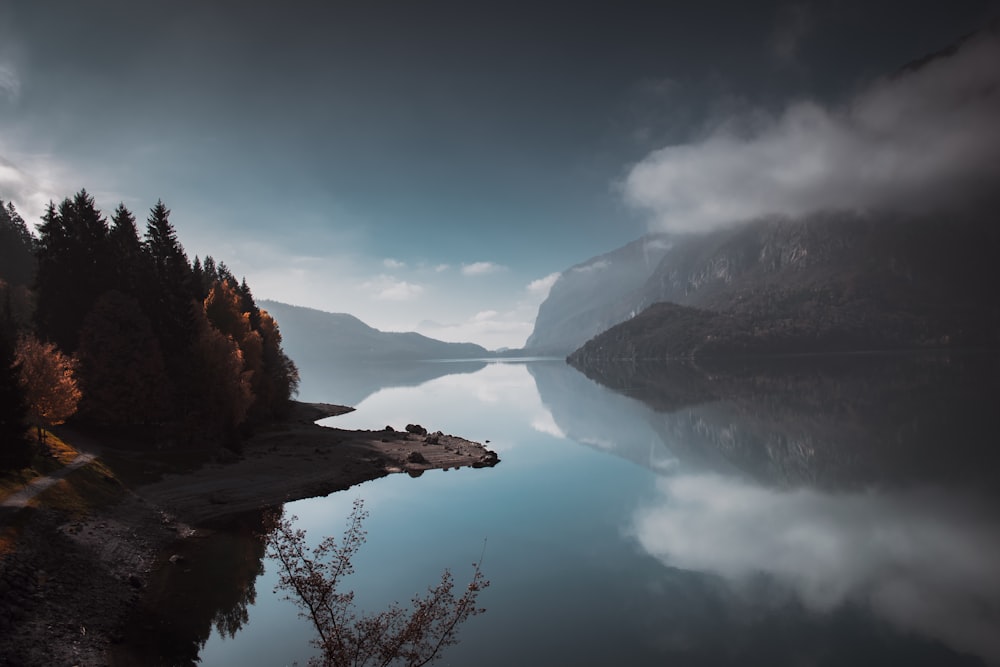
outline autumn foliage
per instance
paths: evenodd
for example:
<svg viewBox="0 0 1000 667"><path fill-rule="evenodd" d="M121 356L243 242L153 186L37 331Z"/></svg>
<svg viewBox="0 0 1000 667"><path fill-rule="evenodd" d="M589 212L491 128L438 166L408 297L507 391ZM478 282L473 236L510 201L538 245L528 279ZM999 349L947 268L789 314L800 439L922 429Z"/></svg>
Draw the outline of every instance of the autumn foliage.
<svg viewBox="0 0 1000 667"><path fill-rule="evenodd" d="M28 421L37 428L38 438L42 439L42 429L61 424L75 413L81 396L74 374L74 360L59 351L54 344L41 342L32 336L23 336L18 341L15 357L20 370L20 377L28 407Z"/></svg>
<svg viewBox="0 0 1000 667"><path fill-rule="evenodd" d="M309 660L312 667L347 667L403 665L410 667L426 665L441 657L442 649L457 643L457 630L468 618L486 611L477 606L478 594L489 585L476 562L472 579L459 596L455 597L453 576L446 569L439 583L429 588L426 595L413 597L409 611L395 602L386 610L376 613L359 613L355 608L354 591L343 591L344 579L354 572L352 560L367 538L362 526L367 515L360 499L355 501L344 536L340 542L330 535L311 550L307 549L305 532L292 526L296 517L287 518L280 511L271 516L268 527L268 554L279 562L279 587L300 607L302 615L311 621L317 634L312 643L321 650L321 656Z"/></svg>
<svg viewBox="0 0 1000 667"><path fill-rule="evenodd" d="M18 352L18 382L0 388L29 407L29 421L39 429L64 422L80 409L75 419L104 427L153 426L170 442L237 444L248 424L282 416L298 387L298 370L283 352L277 323L257 307L246 281L238 281L223 263L208 257L190 262L170 220L171 211L160 201L150 210L142 237L133 214L122 204L114 212L110 224L84 189L72 197L48 206L35 237L11 204L0 201L0 239L6 243L0 256L0 285L6 322L22 340ZM14 431L19 420L12 409L10 421Z"/></svg>

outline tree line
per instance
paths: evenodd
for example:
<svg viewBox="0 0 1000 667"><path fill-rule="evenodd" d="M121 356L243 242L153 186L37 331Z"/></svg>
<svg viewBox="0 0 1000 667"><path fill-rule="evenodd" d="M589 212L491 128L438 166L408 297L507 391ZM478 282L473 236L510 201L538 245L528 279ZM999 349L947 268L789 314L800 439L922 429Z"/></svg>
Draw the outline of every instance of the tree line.
<svg viewBox="0 0 1000 667"><path fill-rule="evenodd" d="M214 442L234 446L254 423L284 416L298 385L298 370L282 349L278 323L256 304L246 280L237 280L225 264L209 256L189 261L162 200L151 208L141 235L134 214L121 203L108 220L96 206L93 197L83 190L57 204L50 202L34 235L12 203L0 201L0 443L0 463L8 468L23 465L28 454L28 424L40 430L70 419L97 427L117 429L140 426L152 429L163 439L187 443Z"/></svg>

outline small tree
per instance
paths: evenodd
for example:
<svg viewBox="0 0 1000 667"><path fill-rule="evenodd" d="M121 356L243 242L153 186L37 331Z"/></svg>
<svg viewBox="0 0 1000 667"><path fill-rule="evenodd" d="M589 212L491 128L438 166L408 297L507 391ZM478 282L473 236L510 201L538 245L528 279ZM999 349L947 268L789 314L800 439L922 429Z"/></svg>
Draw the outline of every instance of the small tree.
<svg viewBox="0 0 1000 667"><path fill-rule="evenodd" d="M363 508L363 502L359 498L354 504L343 539L340 544L330 535L307 554L305 531L291 527L296 517L286 518L280 510L270 520L268 539L268 554L278 561L281 568L277 587L289 592L288 598L302 609L301 615L311 621L318 636L312 643L323 651L320 657L309 659L312 667L359 667L367 665L419 667L438 659L443 648L455 644L458 627L470 617L486 611L476 606L478 594L490 584L482 575L479 563L474 564L474 574L465 591L457 599L453 593L453 577L446 569L439 583L429 588L427 595L413 597L411 610L405 610L396 603L380 613L358 615L355 609L353 591L340 591L342 580L353 572L352 560L367 536L361 525L368 514Z"/></svg>
<svg viewBox="0 0 1000 667"><path fill-rule="evenodd" d="M32 336L22 336L17 343L16 362L20 367L20 379L28 405L28 421L36 427L39 443L43 437L42 428L61 424L75 413L81 394L74 377L74 360L58 350L54 344L41 342Z"/></svg>

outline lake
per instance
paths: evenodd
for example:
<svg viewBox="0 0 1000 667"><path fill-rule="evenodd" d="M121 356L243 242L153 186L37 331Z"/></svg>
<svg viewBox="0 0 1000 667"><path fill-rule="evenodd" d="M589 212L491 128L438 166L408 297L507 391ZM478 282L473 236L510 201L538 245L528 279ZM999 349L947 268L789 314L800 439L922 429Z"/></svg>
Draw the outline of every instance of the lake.
<svg viewBox="0 0 1000 667"><path fill-rule="evenodd" d="M461 588L479 557L491 585L479 598L487 613L470 619L438 665L972 665L1000 663L1000 380L1000 362L994 354L941 355L861 355L732 363L714 366L613 364L580 372L561 361L426 363L409 370L303 368L302 401L354 402L357 411L328 421L341 427L377 429L414 423L488 443L502 458L497 468L430 471L417 478L397 474L329 496L286 505L314 542L325 534L341 535L354 498L365 500L368 537L349 582L362 609L374 610L426 590L449 567ZM189 567L167 569L157 583L169 619L154 650L181 664L198 654L203 665L285 665L309 660L311 627L274 588L277 570L253 535L260 518L251 516L185 548Z"/></svg>

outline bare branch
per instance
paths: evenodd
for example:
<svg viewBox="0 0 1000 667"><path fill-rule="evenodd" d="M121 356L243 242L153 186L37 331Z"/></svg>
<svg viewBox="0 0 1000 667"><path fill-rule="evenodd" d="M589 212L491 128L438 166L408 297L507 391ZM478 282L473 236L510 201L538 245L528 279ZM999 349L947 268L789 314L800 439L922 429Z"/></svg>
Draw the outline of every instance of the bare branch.
<svg viewBox="0 0 1000 667"><path fill-rule="evenodd" d="M322 652L322 657L310 660L310 664L325 667L361 667L374 664L388 667L395 664L417 667L429 664L439 658L443 648L457 643L457 631L463 621L486 610L476 606L479 593L490 585L481 572L482 557L475 563L472 579L458 600L453 595L454 580L450 572L445 570L438 585L430 588L425 596L415 596L408 612L395 603L379 613L356 616L353 591L340 592L342 580L354 572L352 560L366 540L363 522L369 516L359 498L354 504L341 542L329 535L309 552L306 548L306 533L292 527L296 517L286 517L279 511L271 517L267 539L269 554L277 560L281 568L276 589L283 589L302 610L301 615L312 622L319 638L312 641Z"/></svg>

